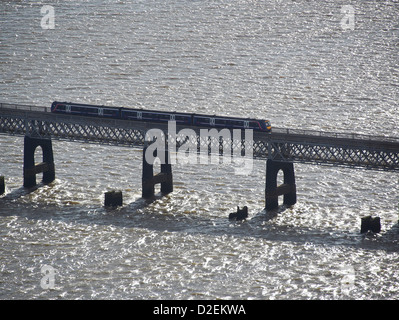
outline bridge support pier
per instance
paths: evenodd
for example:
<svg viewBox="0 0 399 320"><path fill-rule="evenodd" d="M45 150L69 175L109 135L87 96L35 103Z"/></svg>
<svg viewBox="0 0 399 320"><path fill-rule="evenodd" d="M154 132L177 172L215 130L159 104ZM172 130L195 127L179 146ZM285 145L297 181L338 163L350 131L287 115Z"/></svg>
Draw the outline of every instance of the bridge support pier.
<svg viewBox="0 0 399 320"><path fill-rule="evenodd" d="M161 194L167 194L173 192L173 185L172 166L170 160L169 152L166 148L165 153L165 163L161 163L161 172L154 176L153 167L154 163L148 163L145 156L146 152L148 146L144 146L143 153L143 160L142 183L142 198L150 198L154 196L155 188L155 184L161 183Z"/></svg>
<svg viewBox="0 0 399 320"><path fill-rule="evenodd" d="M295 181L294 166L292 162L281 162L268 159L266 166L266 187L265 194L266 210L273 210L278 208L278 196L284 195L284 205L290 206L296 204L296 186ZM283 170L284 176L284 183L277 187L277 175L280 170Z"/></svg>
<svg viewBox="0 0 399 320"><path fill-rule="evenodd" d="M0 176L0 195L3 195L5 192L5 178L4 176Z"/></svg>
<svg viewBox="0 0 399 320"><path fill-rule="evenodd" d="M25 135L24 142L24 165L23 169L24 177L24 187L29 188L36 186L36 174L43 173L43 177L42 182L46 184L50 183L55 180L55 170L53 152L51 139L33 138ZM42 148L43 158L43 162L35 165L35 161L34 156L36 148L40 146Z"/></svg>

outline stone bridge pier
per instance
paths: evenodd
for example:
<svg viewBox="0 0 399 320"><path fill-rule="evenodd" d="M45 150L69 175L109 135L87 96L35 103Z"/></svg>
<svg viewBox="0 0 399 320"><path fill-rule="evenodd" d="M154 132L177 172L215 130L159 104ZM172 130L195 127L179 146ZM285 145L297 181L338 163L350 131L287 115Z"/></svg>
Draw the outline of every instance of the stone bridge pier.
<svg viewBox="0 0 399 320"><path fill-rule="evenodd" d="M284 198L283 205L289 206L294 205L297 199L296 192L295 176L294 171L294 166L292 162L284 162L268 159L266 166L266 185L265 196L266 210L273 210L278 208L278 197L283 194ZM277 182L277 178L279 170L282 170L284 174L284 183L278 187Z"/></svg>
<svg viewBox="0 0 399 320"><path fill-rule="evenodd" d="M42 181L44 184L48 184L55 180L55 170L52 143L51 139L36 138L25 136L24 141L24 160L23 169L24 183L24 187L29 188L36 186L36 174L43 173L43 177ZM37 147L42 147L43 158L41 163L35 165L35 151Z"/></svg>
<svg viewBox="0 0 399 320"><path fill-rule="evenodd" d="M169 151L166 149L164 152L164 159L161 159L161 172L155 175L154 174L154 161L157 157L156 150L154 153L154 157L148 157L154 159L149 162L146 158L146 154L148 146L146 143L143 150L143 158L142 181L142 197L146 199L150 198L154 196L155 188L155 184L161 184L161 194L167 194L173 192L173 185L172 164L171 166Z"/></svg>

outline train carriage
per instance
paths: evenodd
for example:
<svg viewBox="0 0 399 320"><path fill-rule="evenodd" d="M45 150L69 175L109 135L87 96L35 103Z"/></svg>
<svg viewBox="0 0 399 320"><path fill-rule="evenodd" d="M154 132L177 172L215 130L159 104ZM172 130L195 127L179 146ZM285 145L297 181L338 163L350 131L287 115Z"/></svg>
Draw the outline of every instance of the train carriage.
<svg viewBox="0 0 399 320"><path fill-rule="evenodd" d="M161 122L176 121L177 124L182 125L190 125L206 127L238 129L252 129L258 131L271 132L271 125L269 120L248 119L229 117L211 116L183 113L137 109L118 107L97 106L84 104L78 104L53 101L51 108L51 112L75 115L100 117L150 122Z"/></svg>
<svg viewBox="0 0 399 320"><path fill-rule="evenodd" d="M190 114L173 113L158 111L142 110L123 108L121 111L121 118L131 120L138 120L152 122L161 122L176 121L177 124L184 124L191 125L192 121L192 118Z"/></svg>
<svg viewBox="0 0 399 320"><path fill-rule="evenodd" d="M54 101L51 107L52 112L69 114L87 116L92 116L110 118L120 118L120 108L101 106L97 106L82 104L75 104L62 102L58 102Z"/></svg>
<svg viewBox="0 0 399 320"><path fill-rule="evenodd" d="M266 120L247 119L223 117L199 115L193 115L193 125L201 126L205 126L219 128L231 128L252 129L258 131L267 131L267 132L271 131L271 126L270 121Z"/></svg>

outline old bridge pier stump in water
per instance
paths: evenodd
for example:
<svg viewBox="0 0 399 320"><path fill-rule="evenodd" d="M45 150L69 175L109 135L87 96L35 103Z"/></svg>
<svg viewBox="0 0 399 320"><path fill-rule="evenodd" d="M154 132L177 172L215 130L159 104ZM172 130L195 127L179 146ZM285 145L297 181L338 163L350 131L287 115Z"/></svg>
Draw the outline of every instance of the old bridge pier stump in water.
<svg viewBox="0 0 399 320"><path fill-rule="evenodd" d="M296 186L295 181L294 166L292 162L282 162L269 159L268 158L266 166L266 190L265 194L266 210L273 210L278 208L278 196L283 195L284 197L284 205L290 206L296 204ZM280 170L282 170L284 174L284 183L277 187L277 175Z"/></svg>
<svg viewBox="0 0 399 320"><path fill-rule="evenodd" d="M123 204L123 196L122 191L118 190L117 191L113 190L105 193L104 198L104 206L107 207L113 207L113 208L124 205Z"/></svg>
<svg viewBox="0 0 399 320"><path fill-rule="evenodd" d="M33 138L34 137L25 136L24 141L24 163L23 167L24 181L24 187L29 188L36 186L36 174L43 173L43 177L42 182L46 184L50 183L55 180L55 170L52 143L51 139ZM43 157L43 161L35 166L35 161L34 157L36 148L40 146L42 149Z"/></svg>
<svg viewBox="0 0 399 320"><path fill-rule="evenodd" d="M154 164L154 161L148 162L146 158L146 152L149 145L145 145L143 151L143 160L142 183L142 198L150 198L154 196L155 188L155 184L161 183L161 194L167 194L173 192L173 184L172 167L170 161L169 150L168 152L167 147L165 151L164 162L161 156L161 172L154 176L154 172L153 168ZM154 155L155 158L158 155Z"/></svg>

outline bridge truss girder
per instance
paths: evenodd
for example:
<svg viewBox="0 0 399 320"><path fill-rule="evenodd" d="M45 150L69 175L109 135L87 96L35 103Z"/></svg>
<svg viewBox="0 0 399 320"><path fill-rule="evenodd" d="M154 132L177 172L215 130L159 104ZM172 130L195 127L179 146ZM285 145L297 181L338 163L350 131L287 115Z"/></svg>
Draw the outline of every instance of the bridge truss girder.
<svg viewBox="0 0 399 320"><path fill-rule="evenodd" d="M270 141L270 153L269 159L285 162L294 162L315 164L363 168L375 170L399 171L399 150L387 150L378 148L378 144L374 147L355 147L352 145L328 145L308 143L299 143L276 141Z"/></svg>
<svg viewBox="0 0 399 320"><path fill-rule="evenodd" d="M176 146L179 147L190 139L191 144L196 144L198 151L208 150L210 154L216 150L222 155L224 150L230 150L232 155L234 150L239 151L234 154L249 155L254 158L267 159L284 162L294 162L353 167L358 167L375 170L399 171L399 147L397 143L386 147L378 143L364 143L360 140L356 141L348 139L348 143L343 139L325 139L315 142L316 137L312 137L308 143L305 135L299 136L286 135L287 139L280 134L256 134L252 142L243 140L203 139L199 134L198 127L195 131L197 135L189 138L176 136ZM150 128L158 127L167 133L167 126L162 125L120 120L62 115L57 115L47 112L23 112L16 110L0 110L0 133L28 136L37 138L65 140L140 147L144 146L146 133ZM252 153L247 152L252 145Z"/></svg>

